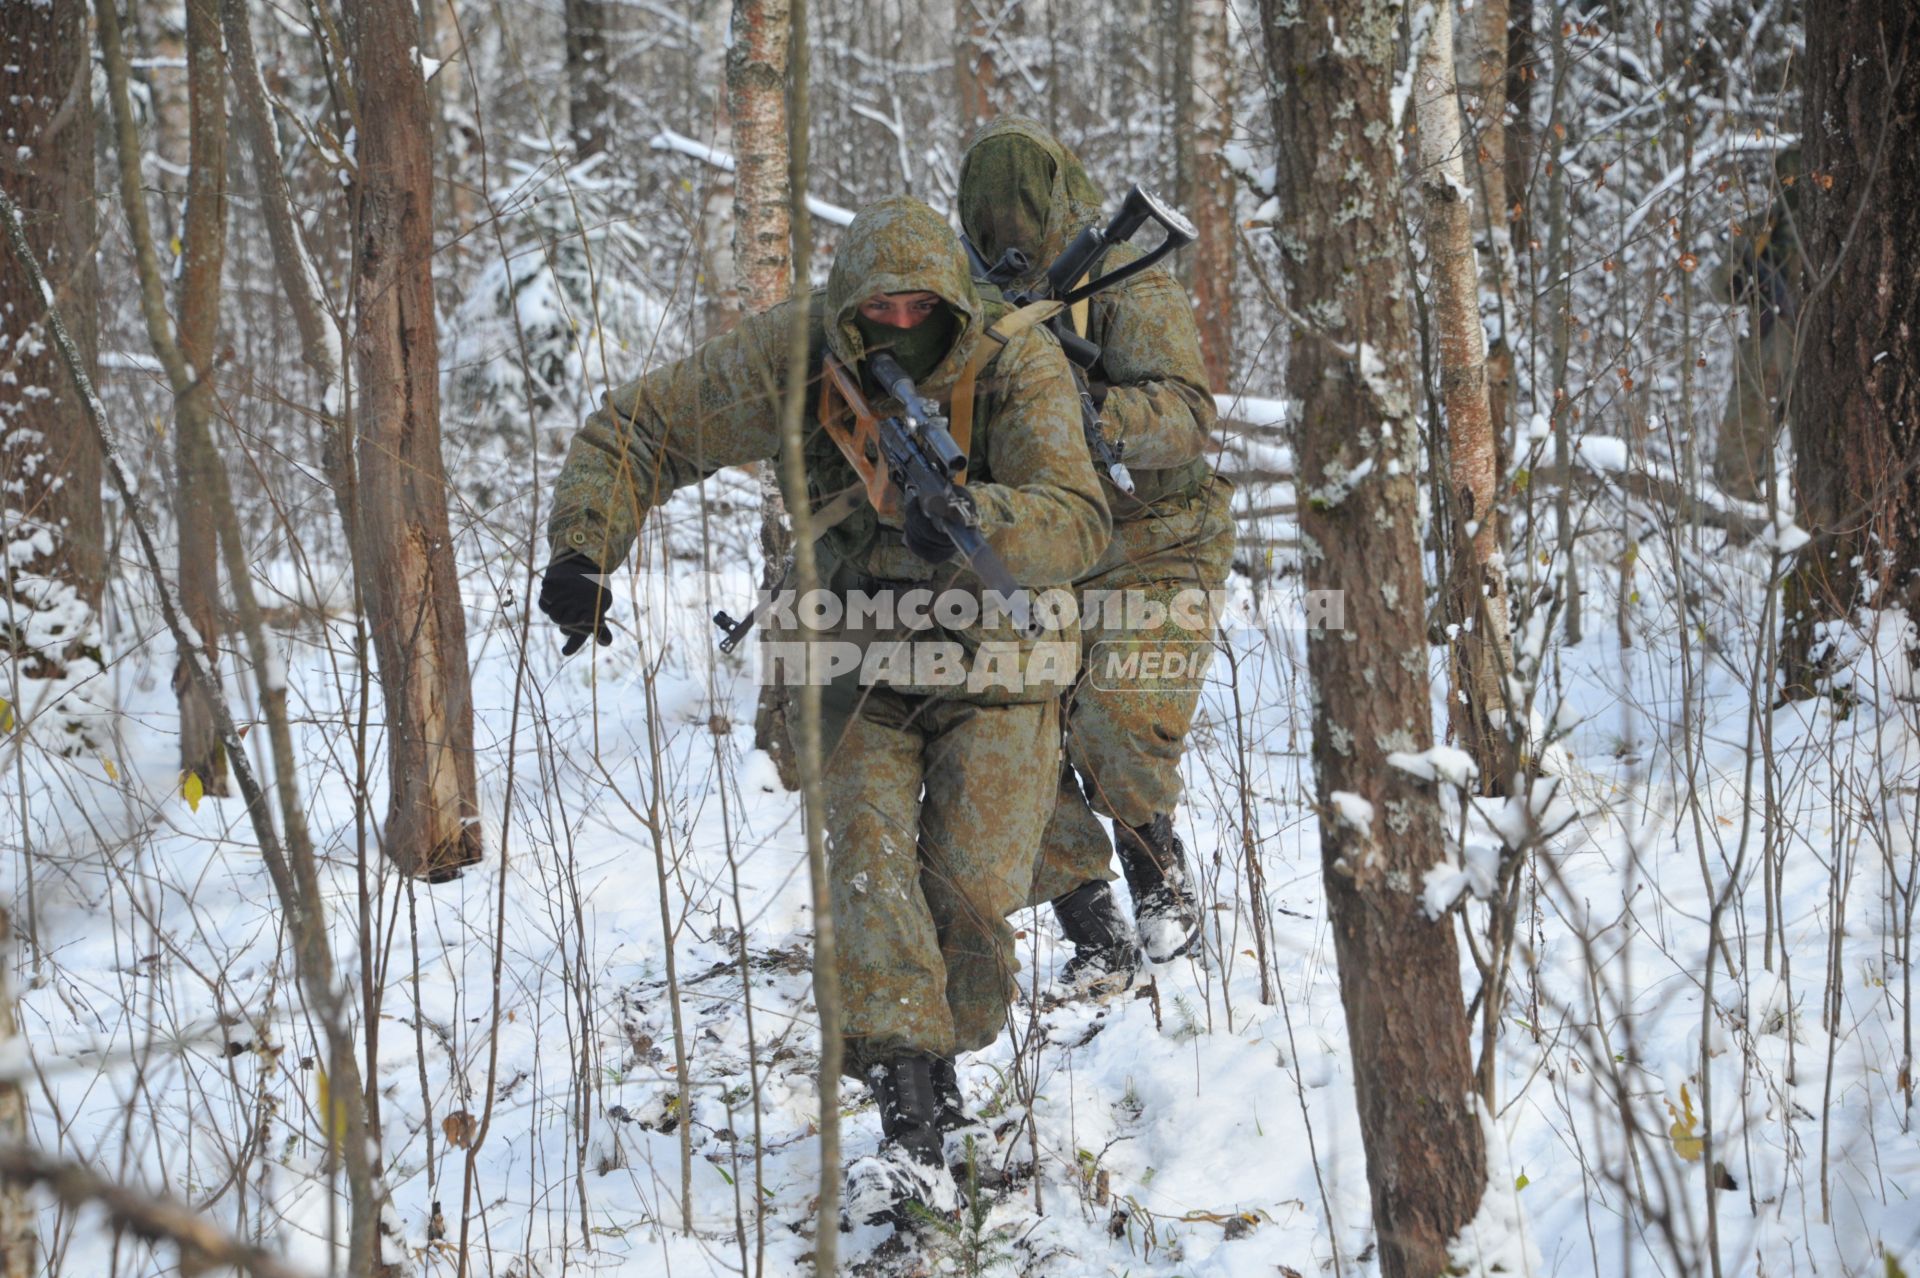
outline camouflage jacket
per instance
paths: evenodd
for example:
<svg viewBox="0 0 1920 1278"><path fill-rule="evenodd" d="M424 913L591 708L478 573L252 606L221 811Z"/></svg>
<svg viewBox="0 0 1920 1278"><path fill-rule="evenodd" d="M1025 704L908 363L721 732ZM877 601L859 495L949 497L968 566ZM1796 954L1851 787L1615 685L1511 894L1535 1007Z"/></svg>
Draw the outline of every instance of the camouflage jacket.
<svg viewBox="0 0 1920 1278"><path fill-rule="evenodd" d="M918 386L923 395L944 403L1002 304L982 301L957 239L939 215L916 201L895 197L865 208L843 235L825 290L754 316L689 356L611 391L575 436L555 489L549 536L554 555L571 549L608 568L622 564L648 511L676 489L698 482L723 467L774 458L779 452L779 405L788 374L795 304L808 307L807 498L816 506L855 483L855 473L814 418L820 366L827 350L849 368L858 368L866 352L855 318L860 301L875 294L928 290L943 298L956 320L956 339L946 357ZM1111 519L1084 443L1070 367L1051 335L1033 330L1017 336L985 367L977 386L967 488L978 504L982 533L1019 583L1035 590L1072 583L1094 563L1111 537ZM977 578L952 563L935 567L905 549L900 532L865 505L820 538L822 580L843 591L883 583L949 583L978 590ZM977 629L957 637L971 650L989 636ZM888 412L898 406L875 396L874 408Z"/></svg>
<svg viewBox="0 0 1920 1278"><path fill-rule="evenodd" d="M1107 492L1116 523L1131 524L1188 503L1205 488L1212 474L1207 458L1217 415L1200 350L1198 331L1186 293L1164 269L1155 267L1091 298L1085 336L1102 348L1101 371L1110 387L1102 407L1103 431L1122 451L1138 490L1131 500L1109 486ZM1008 115L978 131L961 162L959 206L966 231L990 262L1007 246L1007 229L991 211L1019 205L1021 197L1011 186L1049 182L1037 254L1029 250L1037 276L1084 227L1101 219L1102 196L1074 154L1035 121ZM1008 173L1003 165L974 164L984 146L1011 138L1027 140L1050 160L1048 172ZM1105 254L1101 267L1109 270L1141 255L1132 246L1119 246Z"/></svg>

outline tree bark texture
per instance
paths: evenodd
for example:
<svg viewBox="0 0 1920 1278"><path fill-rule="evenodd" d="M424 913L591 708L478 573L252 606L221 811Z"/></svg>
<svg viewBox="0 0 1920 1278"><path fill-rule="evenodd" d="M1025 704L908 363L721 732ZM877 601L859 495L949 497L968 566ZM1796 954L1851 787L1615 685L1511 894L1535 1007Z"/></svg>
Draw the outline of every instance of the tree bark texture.
<svg viewBox="0 0 1920 1278"><path fill-rule="evenodd" d="M142 66L134 67L134 78L145 86L151 146L161 162L150 176L153 191L160 196L164 229L170 239L180 231L175 219L182 204L190 158L191 111L190 69L186 64L186 0L166 2L127 3L129 33Z"/></svg>
<svg viewBox="0 0 1920 1278"><path fill-rule="evenodd" d="M700 266L697 278L700 322L694 341L703 342L730 331L743 315L734 257L736 173L716 166L704 166L699 182L700 208L696 247ZM730 117L729 34L734 16L731 4L711 4L699 18L699 55L692 60L695 82L700 86L697 109L709 113L713 123L708 136L713 147L726 154L735 149Z"/></svg>
<svg viewBox="0 0 1920 1278"><path fill-rule="evenodd" d="M355 204L355 361L359 373L356 460L355 528L365 607L379 666L386 716L391 803L383 841L388 854L408 872L438 878L476 861L481 852L472 743L472 710L465 628L447 511L439 432L437 341L432 285L432 173L428 108L423 75L412 54L414 18L409 0L356 0L347 6L361 114Z"/></svg>
<svg viewBox="0 0 1920 1278"><path fill-rule="evenodd" d="M5 503L0 543L0 660L15 654L27 679L62 679L97 643L94 627L105 581L100 459L78 399L45 327L47 306L21 270L0 271L0 492ZM97 252L93 160L94 120L88 23L84 6L0 5L0 96L10 107L0 133L0 185L22 209L29 244L46 266L56 304L80 318L74 334L89 367L96 360Z"/></svg>
<svg viewBox="0 0 1920 1278"><path fill-rule="evenodd" d="M1183 0L1181 19L1181 74L1176 78L1180 97L1176 100L1177 198L1198 232L1196 242L1176 259L1189 290L1202 341L1202 353L1214 391L1228 391L1233 367L1234 198L1237 185L1222 153L1231 136L1232 116L1231 60L1228 0Z"/></svg>
<svg viewBox="0 0 1920 1278"><path fill-rule="evenodd" d="M1505 99L1502 119L1508 122L1502 141L1504 177L1503 183L1510 243L1523 247L1529 243L1531 231L1527 210L1531 207L1531 174L1536 141L1531 122L1532 85L1538 76L1533 32L1534 0L1509 0L1505 61L1506 72Z"/></svg>
<svg viewBox="0 0 1920 1278"><path fill-rule="evenodd" d="M995 96L997 71L991 48L993 0L955 0L955 52L956 86L962 146L970 139L974 131L996 114Z"/></svg>
<svg viewBox="0 0 1920 1278"><path fill-rule="evenodd" d="M565 0L565 53L570 134L578 160L604 152L610 135L611 103L608 80L609 71L606 35L611 14L606 0Z"/></svg>
<svg viewBox="0 0 1920 1278"><path fill-rule="evenodd" d="M1806 188L1799 199L1804 259L1813 278L1832 277L1811 292L1802 329L1799 388L1789 416L1800 523L1812 534L1789 585L1786 651L1794 675L1804 673L1816 622L1843 618L1860 605L1920 607L1920 252L1920 14L1905 0L1859 0L1807 24L1803 137Z"/></svg>
<svg viewBox="0 0 1920 1278"><path fill-rule="evenodd" d="M1431 745L1417 487L1421 448L1413 404L1415 355L1389 88L1394 69L1399 7L1385 0L1263 0L1269 56L1286 278L1292 311L1313 327L1291 335L1287 389L1300 403L1294 434L1306 589L1344 592L1343 627L1309 629L1313 748L1323 860L1383 1275L1389 1278L1430 1278L1449 1267L1448 1243L1474 1215L1485 1184L1485 1159L1452 922L1428 918L1419 899L1424 874L1443 854L1440 808L1434 786L1386 763L1388 752L1426 750ZM1362 797L1370 807L1333 799L1341 791Z"/></svg>
<svg viewBox="0 0 1920 1278"><path fill-rule="evenodd" d="M1419 169L1432 292L1433 323L1441 396L1446 416L1452 544L1448 558L1449 692L1447 703L1452 737L1475 758L1484 792L1505 793L1515 766L1516 725L1508 718L1504 687L1511 659L1504 560L1495 508L1500 492L1500 469L1488 388L1487 347L1480 312L1481 275L1473 241L1472 200L1463 153L1467 144L1456 89L1452 5L1445 0L1438 6L1413 85L1419 147Z"/></svg>
<svg viewBox="0 0 1920 1278"><path fill-rule="evenodd" d="M734 268L743 305L750 312L761 312L786 299L791 285L791 272L786 93L790 12L787 0L733 0L733 42L727 60L728 97L735 156Z"/></svg>
<svg viewBox="0 0 1920 1278"><path fill-rule="evenodd" d="M216 0L186 0L189 170L177 293L178 345L186 382L175 387L175 502L179 539L179 581L184 606L196 630L212 646L221 634L219 603L219 551L213 505L205 499L216 463L210 431L216 396L214 375L226 228L227 125L225 63ZM183 656L176 665L174 680L182 717L182 772L197 776L206 794L227 794L226 763L207 700L191 679Z"/></svg>
<svg viewBox="0 0 1920 1278"><path fill-rule="evenodd" d="M733 0L733 41L727 64L729 110L736 166L734 175L733 266L742 308L757 314L787 298L792 284L790 247L792 231L786 86L789 57L791 13L787 0ZM785 688L771 681L760 689L755 722L755 745L769 754L786 789L797 790L800 779L791 734L791 699ZM772 466L757 467L762 504L760 539L763 558L762 589L774 590L784 574L792 545L787 510Z"/></svg>
<svg viewBox="0 0 1920 1278"><path fill-rule="evenodd" d="M1507 175L1507 65L1512 8L1507 0L1479 0L1462 16L1458 31L1455 77L1468 108L1468 138L1463 150L1475 208L1473 231L1482 253L1480 264L1483 294L1493 331L1487 357L1487 391L1501 475L1511 452L1506 446L1513 378L1512 357L1516 269L1512 243Z"/></svg>
<svg viewBox="0 0 1920 1278"><path fill-rule="evenodd" d="M302 359L322 382L322 410L330 415L339 407L331 399L342 374L338 332L324 308L317 271L305 245L281 157L253 43L245 0L221 0L222 20L242 131L251 150L262 209L278 282L302 342Z"/></svg>
<svg viewBox="0 0 1920 1278"><path fill-rule="evenodd" d="M1477 206L1476 229L1484 236L1506 227L1508 207L1506 161L1507 56L1511 7L1507 0L1476 0L1471 9L1460 17L1456 39L1455 82L1467 101L1470 138L1463 157L1477 184L1474 193Z"/></svg>
<svg viewBox="0 0 1920 1278"><path fill-rule="evenodd" d="M25 1184L10 1180L0 1187L0 1278L33 1278L40 1273L36 1206L28 1196ZM16 965L9 908L0 905L0 1048L13 1053L19 1029L12 974ZM30 1135L27 1119L25 1096L18 1080L0 1081L0 1146L10 1149L28 1148ZM11 40L23 25L0 16L0 49L10 55L20 47ZM79 8L82 49L86 44L84 9ZM78 6L62 6L70 12Z"/></svg>

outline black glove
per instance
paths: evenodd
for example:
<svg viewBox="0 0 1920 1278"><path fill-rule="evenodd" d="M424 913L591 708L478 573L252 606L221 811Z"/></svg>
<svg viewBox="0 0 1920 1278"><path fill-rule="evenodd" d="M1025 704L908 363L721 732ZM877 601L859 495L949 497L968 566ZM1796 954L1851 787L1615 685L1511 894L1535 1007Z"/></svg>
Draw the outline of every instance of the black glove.
<svg viewBox="0 0 1920 1278"><path fill-rule="evenodd" d="M957 547L952 537L933 519L925 513L919 501L907 503L904 519L903 540L906 548L920 558L932 564L940 564L949 561L957 552ZM977 509L971 495L963 489L957 489L956 500L977 517Z"/></svg>
<svg viewBox="0 0 1920 1278"><path fill-rule="evenodd" d="M595 562L578 552L568 551L555 558L545 569L537 605L568 638L562 649L562 656L569 656L581 648L590 636L602 646L611 645L612 634L605 621L611 601L610 593L599 579L603 572Z"/></svg>

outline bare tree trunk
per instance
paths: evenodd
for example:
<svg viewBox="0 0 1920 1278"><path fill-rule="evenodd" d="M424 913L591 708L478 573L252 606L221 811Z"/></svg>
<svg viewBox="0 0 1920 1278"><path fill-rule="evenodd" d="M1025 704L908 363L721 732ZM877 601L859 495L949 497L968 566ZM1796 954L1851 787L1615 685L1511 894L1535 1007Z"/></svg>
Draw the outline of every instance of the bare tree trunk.
<svg viewBox="0 0 1920 1278"><path fill-rule="evenodd" d="M141 63L134 71L134 79L144 84L152 150L160 161L151 177L152 189L161 196L162 225L169 240L180 233L174 220L183 203L190 163L190 70L186 64L185 0L169 3L151 1L126 5L130 36Z"/></svg>
<svg viewBox="0 0 1920 1278"><path fill-rule="evenodd" d="M733 0L733 42L727 67L729 108L735 157L733 263L741 305L750 312L763 312L786 298L792 285L792 224L785 83L788 68L791 15L788 0ZM791 697L780 683L769 681L760 691L755 724L755 746L769 753L787 790L798 789L800 781L791 735ZM757 470L763 505L760 538L763 557L762 589L775 590L783 576L792 545L784 502L774 468L762 465Z"/></svg>
<svg viewBox="0 0 1920 1278"><path fill-rule="evenodd" d="M1456 96L1452 4L1446 0L1436 7L1432 29L1414 78L1421 189L1425 209L1439 380L1446 419L1451 488L1452 551L1448 558L1449 685L1448 710L1452 735L1476 760L1484 793L1506 793L1515 762L1514 745L1521 727L1508 719L1504 688L1511 658L1503 552L1495 509L1501 487L1497 438L1489 402L1485 336L1479 309L1480 274L1474 247L1461 114Z"/></svg>
<svg viewBox="0 0 1920 1278"><path fill-rule="evenodd" d="M757 314L785 300L791 287L791 226L785 84L789 54L790 9L787 0L733 0L733 42L727 65L729 105L736 158L734 248L735 272L744 309Z"/></svg>
<svg viewBox="0 0 1920 1278"><path fill-rule="evenodd" d="M1192 300L1210 382L1217 392L1229 389L1233 366L1234 198L1237 187L1222 152L1232 133L1232 90L1228 0L1182 0L1175 135L1178 200L1199 234L1193 248L1176 259Z"/></svg>
<svg viewBox="0 0 1920 1278"><path fill-rule="evenodd" d="M1574 402L1569 390L1569 371L1573 340L1572 241L1569 182L1565 161L1567 131L1562 111L1570 70L1565 25L1553 25L1550 37L1554 72L1549 111L1551 125L1546 174L1549 183L1547 219L1546 274L1553 282L1547 293L1552 330L1549 360L1551 379L1551 425L1555 465L1564 476L1572 473ZM1554 493L1554 531L1564 634L1569 644L1579 644L1583 631L1583 597L1576 548L1575 508L1572 485L1563 483Z"/></svg>
<svg viewBox="0 0 1920 1278"><path fill-rule="evenodd" d="M701 305L697 340L703 342L731 330L743 313L734 259L736 174L718 166L706 166L701 177L703 195L696 243L700 266L698 295ZM722 153L731 153L734 146L730 117L731 74L728 36L733 16L731 4L713 4L700 17L700 52L692 61L701 109L711 105L712 128L707 141Z"/></svg>
<svg viewBox="0 0 1920 1278"><path fill-rule="evenodd" d="M224 57L215 0L186 0L186 47L189 130L189 168L176 313L179 317L178 346L188 380L175 390L176 521L179 529L179 584L187 614L200 634L211 645L220 637L218 541L212 503L203 500L215 464L210 427L215 398L214 371L225 241L227 124ZM175 686L182 710L182 773L196 775L207 794L227 794L226 764L207 702L189 678L184 660L176 665Z"/></svg>
<svg viewBox="0 0 1920 1278"><path fill-rule="evenodd" d="M608 83L607 32L610 17L609 6L604 0L565 0L565 53L570 133L577 159L582 160L605 151L610 134L611 100Z"/></svg>
<svg viewBox="0 0 1920 1278"><path fill-rule="evenodd" d="M344 368L340 329L325 307L318 270L302 236L261 78L244 0L221 0L223 29L226 36L241 126L251 151L278 282L301 338L302 358L319 380L319 410L323 431L321 463L343 524L350 558L355 554L355 488L352 444L342 400Z"/></svg>
<svg viewBox="0 0 1920 1278"><path fill-rule="evenodd" d="M1511 125L1503 130L1501 163L1504 170L1504 195L1510 244L1523 246L1530 243L1531 227L1532 165L1536 141L1531 118L1532 83L1538 78L1533 34L1534 0L1509 0L1505 63L1506 71L1505 106L1510 109ZM1502 120L1510 118L1503 109Z"/></svg>
<svg viewBox="0 0 1920 1278"><path fill-rule="evenodd" d="M991 49L990 0L954 0L956 91L963 145L976 129L996 114L997 71Z"/></svg>
<svg viewBox="0 0 1920 1278"><path fill-rule="evenodd" d="M1477 212L1473 229L1481 249L1481 294L1495 322L1487 356L1487 389L1500 475L1507 469L1506 429L1511 417L1515 268L1510 230L1507 173L1507 59L1511 10L1508 0L1478 0L1462 18L1454 76L1469 105L1469 141L1463 148Z"/></svg>
<svg viewBox="0 0 1920 1278"><path fill-rule="evenodd" d="M337 396L343 371L338 331L325 309L318 275L301 234L281 158L252 39L245 0L222 0L222 15L241 127L251 150L278 283L300 335L303 361L313 370L321 384L321 408L331 432L339 429Z"/></svg>
<svg viewBox="0 0 1920 1278"><path fill-rule="evenodd" d="M821 715L821 689L816 681L803 680L796 691L794 720L814 927L812 983L820 1036L817 1085L820 1156L813 1259L816 1278L830 1278L840 1272L837 1262L840 1188L840 1078L844 1048L838 965L838 940L827 867L826 808L822 777L826 758ZM789 225L791 229L792 296L805 297L811 272L812 229L807 210L811 68L807 30L808 0L789 0ZM787 384L782 388L780 463L785 484L794 492L806 491L805 418L809 405L805 374L810 329L804 307L795 307L789 336ZM819 585L811 511L804 502L794 512L795 587L803 596Z"/></svg>
<svg viewBox="0 0 1920 1278"><path fill-rule="evenodd" d="M1474 195L1480 203L1476 227L1491 248L1494 233L1506 225L1508 208L1506 153L1507 56L1511 7L1508 0L1477 0L1463 16L1458 30L1454 77L1458 88L1468 100L1470 144L1462 153L1478 184Z"/></svg>
<svg viewBox="0 0 1920 1278"><path fill-rule="evenodd" d="M174 434L181 601L198 641L205 645L215 686L219 675L211 663L217 650L218 550L210 505L188 496L203 491L211 451L207 426L213 398L212 368L224 243L225 116L224 79L218 28L200 0L189 6L188 71L192 165L179 271L178 332L167 309L165 281L148 214L141 174L140 149L128 90L129 70L117 13L110 0L95 0L114 121L120 190L141 289L141 306L150 344L165 370L174 401ZM181 755L183 783L214 795L226 794L226 760L206 692L191 676L184 652L175 667L174 684L181 711Z"/></svg>
<svg viewBox="0 0 1920 1278"><path fill-rule="evenodd" d="M0 506L0 652L14 655L24 678L57 680L80 673L75 666L98 659L96 621L105 581L99 456L81 406L44 328L47 305L20 270L0 274ZM97 288L90 44L84 6L0 5L0 61L14 68L5 78L11 111L5 159L0 159L0 186L22 207L32 250L46 261L55 302L80 317L75 337L89 367L96 357ZM73 749L86 745L80 721L63 715L59 731L75 734ZM0 681L0 694L19 702L21 690Z"/></svg>
<svg viewBox="0 0 1920 1278"><path fill-rule="evenodd" d="M10 1180L0 1187L0 1278L32 1278L40 1272L36 1209L20 1182ZM9 907L0 906L0 1048L10 1053L16 1051L15 1042L20 1037L15 996L11 976L16 964ZM24 1094L19 1082L11 1078L0 1082L0 1145L8 1149L27 1149L29 1137ZM9 39L18 28L0 28L0 49L11 55L18 47ZM85 46L84 9L79 9L81 41ZM65 6L69 14L77 7Z"/></svg>
<svg viewBox="0 0 1920 1278"><path fill-rule="evenodd" d="M1799 400L1789 411L1800 522L1813 534L1789 584L1785 651L1790 686L1806 686L1815 623L1846 618L1857 605L1920 607L1920 341L1920 143L1920 16L1906 0L1859 0L1808 23L1804 83L1803 160L1812 183L1801 203L1804 258L1816 280L1802 324Z"/></svg>
<svg viewBox="0 0 1920 1278"><path fill-rule="evenodd" d="M1418 514L1419 432L1411 400L1415 366L1403 230L1393 208L1399 189L1389 91L1394 69L1398 7L1389 0L1264 0L1270 66L1289 70L1271 101L1286 241L1299 247L1284 256L1291 311L1325 326L1293 332L1287 386L1300 402L1295 429L1306 587L1344 593L1342 628L1310 627L1307 659L1313 688L1313 747L1323 859L1383 1276L1425 1278L1449 1269L1448 1243L1474 1216L1487 1176L1451 918L1429 919L1418 894L1425 872L1442 858L1443 837L1435 788L1387 762L1389 751L1422 752L1431 746Z"/></svg>
<svg viewBox="0 0 1920 1278"><path fill-rule="evenodd" d="M432 173L425 83L413 54L414 20L409 0L354 0L346 6L360 109L355 238L355 356L359 373L355 511L361 586L379 665L388 731L390 802L384 841L386 851L404 870L434 878L448 876L481 856L472 738L472 711L465 630L447 511L439 432L437 338L432 286Z"/></svg>

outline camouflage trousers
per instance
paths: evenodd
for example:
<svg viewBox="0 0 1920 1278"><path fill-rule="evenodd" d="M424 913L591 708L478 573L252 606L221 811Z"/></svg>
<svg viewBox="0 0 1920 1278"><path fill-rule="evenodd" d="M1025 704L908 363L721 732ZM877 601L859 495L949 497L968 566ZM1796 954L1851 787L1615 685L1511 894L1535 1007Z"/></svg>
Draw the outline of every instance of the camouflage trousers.
<svg viewBox="0 0 1920 1278"><path fill-rule="evenodd" d="M863 1078L866 1067L910 1049L952 1055L992 1044L1004 1025L1018 963L1007 915L1021 906L1033 880L1035 854L1049 810L1060 751L1058 700L992 706L871 688L827 691L823 726L828 752L825 774L831 898L835 916L848 1074Z"/></svg>
<svg viewBox="0 0 1920 1278"><path fill-rule="evenodd" d="M1230 508L1233 486L1217 476L1188 506L1117 526L1114 545L1090 577L1080 582L1082 658L1080 677L1066 699L1066 753L1026 904L1042 904L1094 879L1112 879L1113 840L1097 818L1105 816L1135 827L1177 807L1183 790L1179 767L1217 634L1218 617L1211 608L1196 616L1194 600L1221 587L1231 569L1234 535ZM1137 612L1114 608L1111 593L1137 600Z"/></svg>
<svg viewBox="0 0 1920 1278"><path fill-rule="evenodd" d="M1751 501L1764 497L1766 480L1773 470L1775 442L1781 418L1780 396L1784 392L1792 359L1793 333L1791 324L1778 320L1743 338L1735 346L1734 380L1716 438L1713 465L1716 480L1729 495Z"/></svg>

